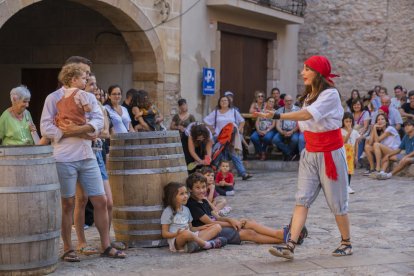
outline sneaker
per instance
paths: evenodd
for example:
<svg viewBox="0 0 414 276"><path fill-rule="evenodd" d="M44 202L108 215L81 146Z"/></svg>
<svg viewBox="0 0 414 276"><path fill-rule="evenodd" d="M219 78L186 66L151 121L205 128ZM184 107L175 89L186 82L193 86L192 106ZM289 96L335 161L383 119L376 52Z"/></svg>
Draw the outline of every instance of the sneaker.
<svg viewBox="0 0 414 276"><path fill-rule="evenodd" d="M223 237L217 237L216 239L212 240L209 241L212 246L212 248L216 249L219 248L224 247L227 243L227 239Z"/></svg>
<svg viewBox="0 0 414 276"><path fill-rule="evenodd" d="M84 230L87 230L90 226L86 224L84 224Z"/></svg>
<svg viewBox="0 0 414 276"><path fill-rule="evenodd" d="M364 176L368 176L373 172L376 170L371 170L369 169L367 170L363 173Z"/></svg>
<svg viewBox="0 0 414 276"><path fill-rule="evenodd" d="M371 172L368 176L370 177L368 178L377 179L377 175L378 176L380 172L376 171Z"/></svg>
<svg viewBox="0 0 414 276"><path fill-rule="evenodd" d="M247 173L247 175L246 173L243 177L242 175L242 180L247 180L253 177L253 175Z"/></svg>
<svg viewBox="0 0 414 276"><path fill-rule="evenodd" d="M232 208L229 206L225 206L225 207L218 212L218 213L221 217L225 217L231 212Z"/></svg>
<svg viewBox="0 0 414 276"><path fill-rule="evenodd" d="M355 192L349 185L347 189L348 193L349 194L354 194Z"/></svg>
<svg viewBox="0 0 414 276"><path fill-rule="evenodd" d="M273 246L268 250L270 251L268 252L277 257L281 257L283 258L290 259L290 260L294 258L294 252L286 246Z"/></svg>
<svg viewBox="0 0 414 276"><path fill-rule="evenodd" d="M234 196L235 194L234 190L230 191L226 191L226 196Z"/></svg>
<svg viewBox="0 0 414 276"><path fill-rule="evenodd" d="M188 253L192 253L197 252L201 250L201 247L196 243L198 242L192 241L188 242L187 242L184 248L184 252Z"/></svg>
<svg viewBox="0 0 414 276"><path fill-rule="evenodd" d="M389 173L382 172L378 174L377 177L378 180L386 180L391 178L393 176L391 175L393 174Z"/></svg>

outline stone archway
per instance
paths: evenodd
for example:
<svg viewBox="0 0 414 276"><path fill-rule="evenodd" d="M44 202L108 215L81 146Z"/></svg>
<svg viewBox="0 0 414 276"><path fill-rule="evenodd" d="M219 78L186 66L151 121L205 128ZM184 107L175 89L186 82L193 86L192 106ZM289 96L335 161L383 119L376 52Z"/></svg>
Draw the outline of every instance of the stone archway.
<svg viewBox="0 0 414 276"><path fill-rule="evenodd" d="M136 4L131 1L91 0L90 1L78 0L68 0L87 7L98 12L109 20L119 30L130 50L133 62L133 77L134 87L140 89L146 89L151 95L157 99L163 99L164 81L164 57L161 42L156 31L154 29L144 32L143 30L152 29L152 23L142 10ZM23 9L42 0L23 1L9 0L0 1L0 28L12 17L18 12Z"/></svg>

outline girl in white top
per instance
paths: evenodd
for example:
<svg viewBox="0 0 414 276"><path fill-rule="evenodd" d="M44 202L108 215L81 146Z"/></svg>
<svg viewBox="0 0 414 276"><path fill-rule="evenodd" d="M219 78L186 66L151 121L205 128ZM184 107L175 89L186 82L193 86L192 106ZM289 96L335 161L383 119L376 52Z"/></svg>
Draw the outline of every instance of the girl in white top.
<svg viewBox="0 0 414 276"><path fill-rule="evenodd" d="M191 242L195 242L199 247L204 249L219 248L226 245L227 241L223 238L217 238L213 240L221 231L220 225L216 224L211 224L197 227L193 227L191 223L193 219L190 210L184 205L188 202L189 195L185 184L174 182L169 182L164 188L164 193L163 202L165 208L161 216L162 237L167 239L169 246L171 252L189 252L187 243Z"/></svg>
<svg viewBox="0 0 414 276"><path fill-rule="evenodd" d="M365 173L373 178L376 178L381 169L381 161L383 157L399 147L401 140L397 130L393 127L389 125L389 122L386 114L381 113L377 115L374 126L372 128L371 134L369 139L365 147L365 152L370 165L369 173ZM375 161L376 165L374 170L374 158L375 156Z"/></svg>
<svg viewBox="0 0 414 276"><path fill-rule="evenodd" d="M335 216L336 222L342 238L340 246L332 252L332 256L344 256L353 254L350 239L350 227L348 215L348 194L347 190L348 182L347 169L343 141L340 130L344 111L341 102L339 92L335 89L331 78L338 76L332 74L329 60L323 56L313 56L304 62L302 74L305 86L305 92L302 98L304 105L303 110L281 114L263 113L256 114L261 117L273 117L274 119L293 120L299 121L300 130L304 132L306 147L301 154L298 177L298 189L296 195L296 203L287 244L282 247L276 246L269 249L270 254L289 259L293 259L294 251L300 232L306 221L308 210L322 188L328 205Z"/></svg>
<svg viewBox="0 0 414 276"><path fill-rule="evenodd" d="M348 178L349 182L348 189L348 193L354 194L354 191L350 188L351 175L354 174L355 160L357 160L357 154L358 150L357 149L358 145L356 142L360 135L354 128L354 118L351 112L345 112L343 117L342 124L341 132L344 142L344 146L346 155L346 159L348 168Z"/></svg>
<svg viewBox="0 0 414 276"><path fill-rule="evenodd" d="M120 104L121 103L122 93L121 88L117 85L113 85L108 88L108 93L109 97L105 106L113 126L110 133L119 133L136 132L132 126L130 117L127 109Z"/></svg>

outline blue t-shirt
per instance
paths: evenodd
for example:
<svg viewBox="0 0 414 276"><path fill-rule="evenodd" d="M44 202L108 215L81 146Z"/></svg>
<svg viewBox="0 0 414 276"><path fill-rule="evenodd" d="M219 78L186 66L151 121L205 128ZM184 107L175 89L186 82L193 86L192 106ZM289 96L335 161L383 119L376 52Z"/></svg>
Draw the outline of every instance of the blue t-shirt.
<svg viewBox="0 0 414 276"><path fill-rule="evenodd" d="M403 139L399 147L401 150L405 150L407 155L408 154L411 153L414 149L414 135L411 139L407 134L403 137Z"/></svg>

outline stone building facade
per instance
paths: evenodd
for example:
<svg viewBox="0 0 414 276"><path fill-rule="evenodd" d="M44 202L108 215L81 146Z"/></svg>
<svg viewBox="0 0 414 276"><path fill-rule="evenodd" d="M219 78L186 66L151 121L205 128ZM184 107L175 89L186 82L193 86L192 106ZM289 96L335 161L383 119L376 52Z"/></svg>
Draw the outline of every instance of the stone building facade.
<svg viewBox="0 0 414 276"><path fill-rule="evenodd" d="M286 13L286 8L273 6L278 1L248 0L0 0L0 91L0 112L10 105L8 91L20 83L27 84L32 93L30 110L35 120L39 120L44 98L57 87L56 76L59 69L67 57L77 55L88 57L93 61L93 70L101 87L106 88L111 84L120 84L125 91L132 87L149 91L150 95L166 118L168 124L172 115L177 112L176 102L180 97L188 98L190 110L199 119L214 106L218 95L223 93L220 80L223 55L222 37L227 36L244 41L247 46L253 40L264 47L260 88L268 93L273 86L278 86L283 90L296 95L297 70L297 49L299 25L303 23L303 18L296 9ZM206 97L201 94L201 73L203 67L214 67L217 71L216 96ZM248 92L234 91L241 102L252 101L254 91L253 87ZM246 49L243 56L255 62L257 57ZM295 3L301 1L295 0L287 0L283 3ZM255 73L255 68L250 68L250 72ZM250 65L244 64L247 69Z"/></svg>
<svg viewBox="0 0 414 276"><path fill-rule="evenodd" d="M363 1L341 0L307 0L307 8L305 16L305 22L300 28L298 58L299 66L303 66L303 61L309 56L315 54L322 54L327 56L332 60L333 70L342 76L334 80L342 95L349 97L352 89L357 88L364 94L378 84L388 88L389 94L393 95L393 87L397 84L401 84L409 90L414 90L414 63L412 58L414 54L413 33L414 23L414 2L410 0L391 0L383 1L367 0ZM298 90L302 90L299 80Z"/></svg>

